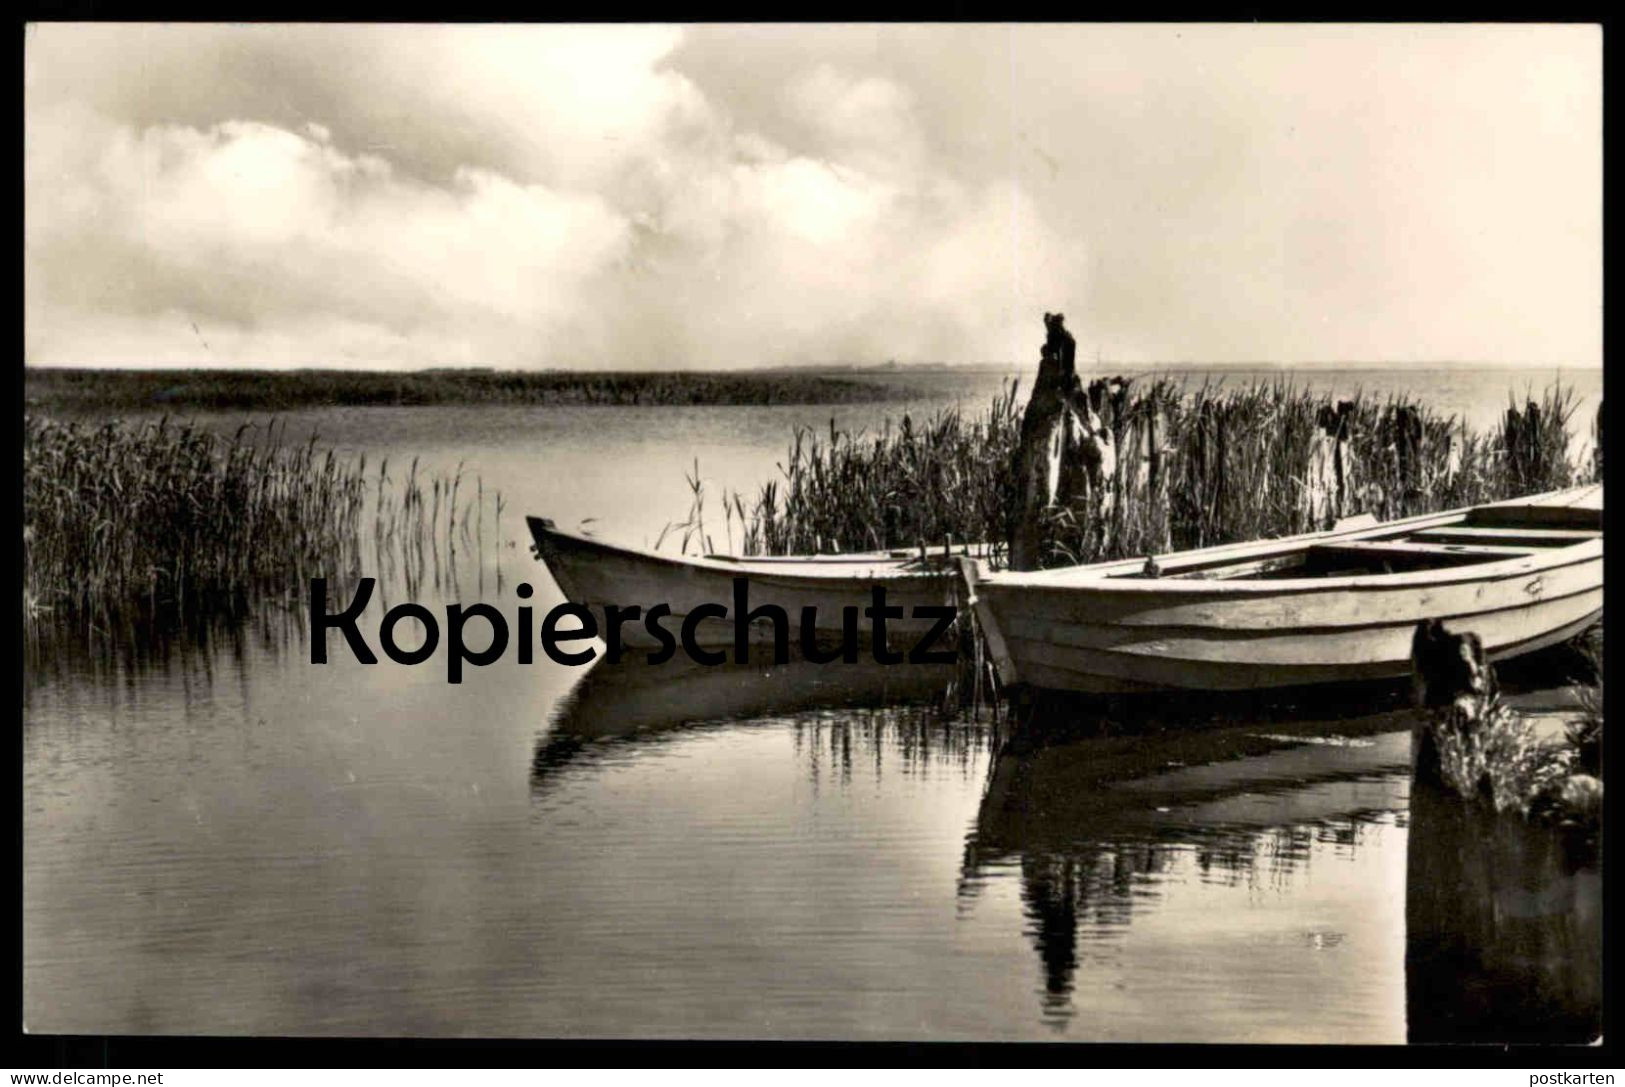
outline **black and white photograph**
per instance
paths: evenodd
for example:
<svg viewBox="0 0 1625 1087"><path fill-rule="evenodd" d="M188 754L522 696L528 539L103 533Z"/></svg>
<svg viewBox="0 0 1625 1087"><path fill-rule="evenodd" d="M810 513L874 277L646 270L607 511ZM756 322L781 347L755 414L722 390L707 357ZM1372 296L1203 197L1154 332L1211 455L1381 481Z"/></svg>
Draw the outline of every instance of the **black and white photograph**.
<svg viewBox="0 0 1625 1087"><path fill-rule="evenodd" d="M1603 28L1587 23L167 23L39 21L23 27L22 1030L34 1035L132 1038L1587 1045L1603 1037Z"/></svg>

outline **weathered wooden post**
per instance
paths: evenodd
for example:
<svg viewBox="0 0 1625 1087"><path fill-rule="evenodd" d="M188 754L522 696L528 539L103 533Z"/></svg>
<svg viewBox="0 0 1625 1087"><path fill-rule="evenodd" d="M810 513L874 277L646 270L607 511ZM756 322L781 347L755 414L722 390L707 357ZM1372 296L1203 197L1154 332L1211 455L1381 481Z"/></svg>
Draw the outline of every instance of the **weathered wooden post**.
<svg viewBox="0 0 1625 1087"><path fill-rule="evenodd" d="M1037 570L1042 564L1044 510L1054 507L1074 508L1085 495L1090 499L1084 511L1091 524L1108 525L1119 485L1119 453L1127 429L1127 380L1118 378L1096 380L1085 392L1075 370L1075 340L1064 327L1062 314L1044 314L1047 332L1039 373L1023 417L1016 457L1016 512L1010 539L1011 570Z"/></svg>
<svg viewBox="0 0 1625 1087"><path fill-rule="evenodd" d="M1461 737L1508 729L1489 708L1493 676L1476 635L1447 633L1437 620L1426 620L1412 636L1413 679L1418 710L1413 729L1405 914L1408 1041L1465 1043L1532 1041L1580 1044L1594 1040L1602 1028L1603 898L1599 844L1602 785L1581 753L1580 772L1561 777L1518 805L1506 805L1498 796L1496 764L1514 744L1480 748L1480 759L1465 757ZM1481 773L1476 783L1462 771Z"/></svg>
<svg viewBox="0 0 1625 1087"><path fill-rule="evenodd" d="M1075 340L1064 327L1062 314L1044 314L1047 337L1042 349L1039 372L1023 416L1016 455L1016 506L1010 541L1010 569L1019 571L1036 570L1040 567L1042 542L1041 519L1044 510L1062 500L1062 466L1077 429L1076 408L1081 396L1075 369Z"/></svg>
<svg viewBox="0 0 1625 1087"><path fill-rule="evenodd" d="M1523 412L1512 406L1507 409L1503 426L1503 443L1510 476L1513 483L1508 493L1514 495L1526 494L1538 489L1544 483L1545 459L1540 443L1541 413L1539 406L1533 400L1527 400Z"/></svg>

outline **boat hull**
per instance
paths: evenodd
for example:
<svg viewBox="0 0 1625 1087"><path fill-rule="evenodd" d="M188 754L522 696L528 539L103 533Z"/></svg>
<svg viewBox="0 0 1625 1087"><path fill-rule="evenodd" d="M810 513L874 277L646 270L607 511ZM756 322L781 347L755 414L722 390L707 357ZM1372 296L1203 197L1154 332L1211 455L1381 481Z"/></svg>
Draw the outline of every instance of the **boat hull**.
<svg viewBox="0 0 1625 1087"><path fill-rule="evenodd" d="M1031 575L993 575L973 587L977 617L991 638L1004 683L1089 693L1189 690L1244 690L1391 679L1409 675L1412 637L1419 621L1442 618L1450 629L1478 633L1493 660L1538 650L1575 635L1599 619L1603 608L1603 540L1596 539L1507 559L1396 574L1322 578L1216 581L1124 577L1120 564L1098 568L1114 573L1095 577L1088 568ZM1182 560L1193 564L1201 553L1193 551Z"/></svg>
<svg viewBox="0 0 1625 1087"><path fill-rule="evenodd" d="M907 560L876 556L856 558L815 557L804 561L683 559L611 545L558 531L541 518L528 518L538 552L569 602L589 608L603 637L610 623L606 608L667 605L671 612L659 625L677 638L691 614L707 604L727 609L727 617L702 616L692 623L693 643L712 649L735 645L735 579L744 578L750 612L769 604L784 609L788 620L788 642L792 647L800 643L804 612L812 615L812 627L820 644L842 641L846 624L844 609L855 609L856 639L868 645L875 589L884 589L886 608L902 607L904 616L886 620L887 646L894 652L908 652L938 624L936 618L916 616L916 608L954 606L958 595L957 579L950 566L926 570L910 569ZM639 618L619 624L622 645L640 650L661 649L662 643ZM749 625L751 644L769 643L776 638L775 622L764 618Z"/></svg>

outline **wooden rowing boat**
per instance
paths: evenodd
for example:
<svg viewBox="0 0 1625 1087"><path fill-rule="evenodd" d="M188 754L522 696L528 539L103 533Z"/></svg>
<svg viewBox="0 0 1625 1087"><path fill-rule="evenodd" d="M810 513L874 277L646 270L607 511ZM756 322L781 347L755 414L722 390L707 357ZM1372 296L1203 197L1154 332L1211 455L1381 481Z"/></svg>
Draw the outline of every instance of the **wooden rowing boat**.
<svg viewBox="0 0 1625 1087"><path fill-rule="evenodd" d="M1419 621L1438 617L1452 630L1477 632L1492 660L1515 656L1568 639L1600 618L1603 603L1602 486L1597 484L1512 501L1290 538L1202 549L1159 557L1153 565L1142 559L1028 573L984 573L975 563L961 563L969 594L1004 684L1095 693L1165 690L1240 690L1393 678L1408 675L1412 634Z"/></svg>
<svg viewBox="0 0 1625 1087"><path fill-rule="evenodd" d="M935 627L935 620L914 617L914 607L952 605L957 588L954 557L976 555L980 547L881 551L853 554L743 558L730 556L681 557L607 543L582 534L559 530L550 519L527 517L537 552L569 602L588 607L602 632L607 628L606 605L651 607L665 603L671 610L662 627L676 635L688 614L705 604L730 609L727 619L704 617L695 623L695 642L705 647L734 645L733 599L735 578L747 580L749 609L771 604L786 609L791 643L799 639L803 609L812 607L819 639L842 637L844 608L857 607L859 634L871 626L862 613L872 605L875 587L886 589L886 605L903 607L904 618L888 620L889 645L905 650ZM641 649L658 648L661 643L638 621L621 625L623 644ZM771 640L774 632L770 621L751 623L752 642Z"/></svg>

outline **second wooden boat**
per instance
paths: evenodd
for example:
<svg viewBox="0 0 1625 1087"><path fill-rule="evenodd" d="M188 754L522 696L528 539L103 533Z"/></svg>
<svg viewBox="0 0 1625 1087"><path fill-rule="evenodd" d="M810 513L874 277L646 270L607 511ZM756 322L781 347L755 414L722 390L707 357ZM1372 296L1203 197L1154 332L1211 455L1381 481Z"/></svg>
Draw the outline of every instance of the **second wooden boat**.
<svg viewBox="0 0 1625 1087"><path fill-rule="evenodd" d="M1170 690L1241 690L1395 678L1409 674L1413 629L1424 619L1443 619L1448 629L1478 633L1493 660L1531 652L1575 635L1600 618L1603 604L1602 488L1600 484L1484 506L1285 539L1203 549L1159 557L1037 572L983 575L976 563L962 564L969 594L1004 684L1094 693Z"/></svg>
<svg viewBox="0 0 1625 1087"><path fill-rule="evenodd" d="M697 645L715 647L734 644L733 600L735 579L747 581L749 610L770 604L786 610L791 644L798 642L804 609L812 609L813 625L820 640L843 638L845 608L856 608L859 635L871 629L864 611L872 606L874 589L884 589L886 606L903 608L903 617L887 620L888 646L904 652L934 628L936 620L915 617L915 607L953 605L957 588L954 556L975 556L977 548L881 551L855 554L741 558L729 556L682 557L614 544L559 529L551 520L531 516L527 520L538 554L569 601L589 608L602 631L608 628L607 606L667 607L671 610L661 626L675 635L694 611L707 606L728 609L726 619L710 613L693 626ZM640 620L621 624L623 644L643 649L661 646ZM770 621L751 624L751 641L769 640L775 635Z"/></svg>

